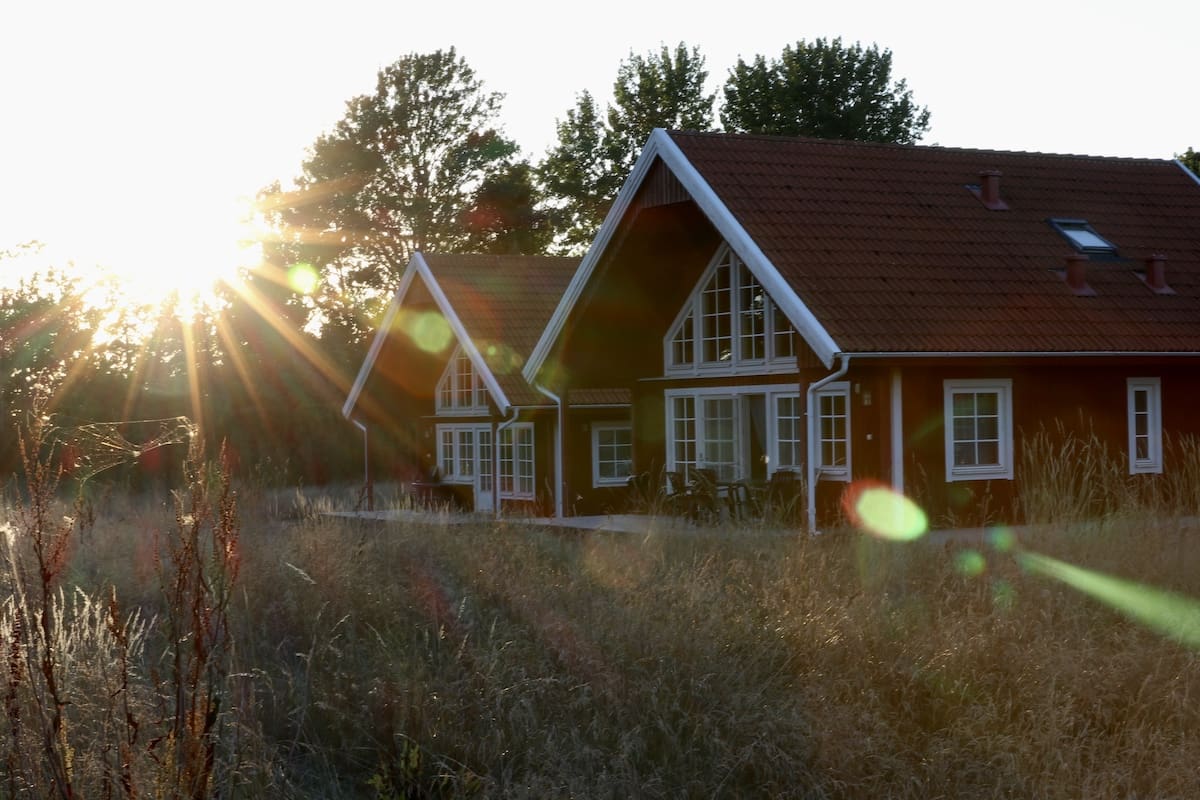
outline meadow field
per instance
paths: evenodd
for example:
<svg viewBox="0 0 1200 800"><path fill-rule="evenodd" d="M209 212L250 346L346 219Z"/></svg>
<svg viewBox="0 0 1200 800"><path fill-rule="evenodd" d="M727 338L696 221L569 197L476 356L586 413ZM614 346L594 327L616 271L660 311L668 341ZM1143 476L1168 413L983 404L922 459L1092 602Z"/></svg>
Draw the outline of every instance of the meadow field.
<svg viewBox="0 0 1200 800"><path fill-rule="evenodd" d="M0 514L6 552L0 650L5 670L2 797L739 798L1200 798L1200 629L1193 597L1200 597L1199 529L1188 519L1140 511L1014 535L1001 528L968 541L886 541L849 528L813 537L766 528L665 530L640 535L551 530L514 519L467 524L375 522L325 516L334 499L299 502L252 486L227 486L211 469L175 498L100 491L83 505L9 485Z"/></svg>

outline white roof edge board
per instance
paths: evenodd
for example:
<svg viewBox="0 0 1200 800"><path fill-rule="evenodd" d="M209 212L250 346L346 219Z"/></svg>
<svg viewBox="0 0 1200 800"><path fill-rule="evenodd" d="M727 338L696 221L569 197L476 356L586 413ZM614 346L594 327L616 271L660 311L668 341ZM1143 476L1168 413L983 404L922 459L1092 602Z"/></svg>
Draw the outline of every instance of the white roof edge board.
<svg viewBox="0 0 1200 800"><path fill-rule="evenodd" d="M723 237L744 262L777 305L782 310L826 368L832 368L835 357L841 351L833 339L740 224L670 137L662 130L666 143L661 152L661 157Z"/></svg>
<svg viewBox="0 0 1200 800"><path fill-rule="evenodd" d="M563 295L522 370L523 376L532 386L554 343L561 333L567 317L578 301L601 255L606 248L657 153L660 138L665 138L665 131L655 129L623 185Z"/></svg>
<svg viewBox="0 0 1200 800"><path fill-rule="evenodd" d="M386 340L395 317L412 282L416 270L415 257L409 260L397 289L392 298L344 404L341 412L346 419L350 418L371 371Z"/></svg>
<svg viewBox="0 0 1200 800"><path fill-rule="evenodd" d="M591 275L655 158L661 158L726 241L745 263L825 366L830 369L840 348L753 240L737 221L663 128L655 128L633 169L623 185L606 218L523 369L525 379L533 384L555 341L560 336L567 317L577 302Z"/></svg>
<svg viewBox="0 0 1200 800"><path fill-rule="evenodd" d="M509 401L472 341L420 252L416 252L411 258L402 276L401 282L390 303L342 409L343 417L350 418L368 378L388 336L393 323L414 280L418 275L426 285L462 348L467 354L498 407L505 413L510 406Z"/></svg>
<svg viewBox="0 0 1200 800"><path fill-rule="evenodd" d="M1194 181L1198 184L1200 184L1200 178L1185 165L1181 159L1174 159L1174 163L1180 167L1180 169Z"/></svg>
<svg viewBox="0 0 1200 800"><path fill-rule="evenodd" d="M418 252L414 256L418 271L458 340L459 344L468 356L502 414L506 414L512 406L466 330L461 320L433 275L422 254Z"/></svg>

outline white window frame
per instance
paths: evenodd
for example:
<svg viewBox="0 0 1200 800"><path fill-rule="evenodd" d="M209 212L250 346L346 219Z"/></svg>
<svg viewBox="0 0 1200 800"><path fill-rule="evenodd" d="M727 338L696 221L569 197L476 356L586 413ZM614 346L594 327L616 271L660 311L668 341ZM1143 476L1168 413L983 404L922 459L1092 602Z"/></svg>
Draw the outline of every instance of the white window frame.
<svg viewBox="0 0 1200 800"><path fill-rule="evenodd" d="M784 391L768 394L768 429L771 433L768 449L768 476L781 469L795 472L799 474L803 473L806 454L805 442L806 432L806 417L804 397L802 393L794 391ZM779 401L783 399L794 400L794 414L788 416L793 425L793 437L787 440L794 445L796 457L793 463L783 465L781 452L780 421L785 417L779 413Z"/></svg>
<svg viewBox="0 0 1200 800"><path fill-rule="evenodd" d="M728 244L721 244L670 326L662 342L664 375L746 374L769 374L794 371L796 366L797 333L760 281ZM729 287L719 290L728 295L729 358L705 361L705 288L721 267L729 269ZM742 358L743 338L752 334L743 328L752 316L751 309L742 307L743 273L750 276L762 293L761 328L763 358ZM691 326L689 336L684 337L691 360L675 362L675 339L687 325Z"/></svg>
<svg viewBox="0 0 1200 800"><path fill-rule="evenodd" d="M852 452L851 439L851 414L850 383L846 381L839 381L825 385L814 394L817 410L817 424L815 430L814 465L817 476L822 479L842 481L850 481ZM824 435L824 416L821 411L823 398L835 398L840 396L844 405L844 439L834 439L840 441L845 451L845 460L843 464L824 464L824 447L828 439Z"/></svg>
<svg viewBox="0 0 1200 800"><path fill-rule="evenodd" d="M945 464L947 482L981 480L1013 480L1013 434L1012 379L955 379L944 381L944 414ZM998 463L992 464L956 466L954 462L954 428L953 397L956 392L969 392L974 394L993 393L997 395L997 453Z"/></svg>
<svg viewBox="0 0 1200 800"><path fill-rule="evenodd" d="M500 430L496 438L495 446L499 447L499 457L500 467L496 485L502 499L512 499L525 500L534 499L536 492L536 443L533 423L515 423ZM520 458L519 448L528 447L529 457L525 459ZM522 442L526 437L528 442Z"/></svg>
<svg viewBox="0 0 1200 800"><path fill-rule="evenodd" d="M593 488L626 485L632 472L632 462L633 448L632 425L624 422L598 422L591 424L592 462ZM627 433L629 437L628 448L628 458L617 461L601 459L601 447L600 438L604 432L621 431ZM605 477L601 475L601 463L607 463L617 465L617 472L624 466L625 474L612 477ZM609 445L614 448L621 445Z"/></svg>
<svg viewBox="0 0 1200 800"><path fill-rule="evenodd" d="M698 459L703 439L701 435L704 423L703 397L715 395L736 397L740 401L746 395L765 395L766 416L765 423L767 434L768 477L779 469L778 409L777 400L781 397L791 397L801 401L799 424L804 425L802 394L794 384L766 384L762 385L696 387L664 390L664 400L666 423L666 471L684 472L688 466L705 466L705 462ZM675 398L692 397L693 403L692 455L698 460L684 462L677 459L675 432ZM738 443L735 480L744 480L749 473L749 465L744 463L745 448L744 443ZM801 449L801 463L781 467L787 471L802 472L805 452ZM802 426L801 435L806 435Z"/></svg>
<svg viewBox="0 0 1200 800"><path fill-rule="evenodd" d="M435 393L437 415L460 416L480 415L488 414L487 390L473 363L461 346L457 344L438 382ZM463 405L458 398L465 393L471 398L470 404ZM462 385L465 379L471 384L468 388ZM465 371L460 368L464 363L469 368Z"/></svg>
<svg viewBox="0 0 1200 800"><path fill-rule="evenodd" d="M476 481L475 467L478 460L479 436L480 431L490 431L490 427L473 424L438 424L434 427L437 440L437 462L442 481L447 483L472 484ZM466 434L470 434L470 458L464 458ZM444 438L450 436L450 450L448 460ZM463 469L465 464L469 464L469 468Z"/></svg>
<svg viewBox="0 0 1200 800"><path fill-rule="evenodd" d="M1127 378L1127 419L1129 466L1129 474L1157 474L1163 472L1162 421L1161 400L1161 381L1158 377ZM1138 436L1136 402L1136 395L1140 392L1146 393L1146 420L1147 456L1143 458L1137 458L1137 440Z"/></svg>

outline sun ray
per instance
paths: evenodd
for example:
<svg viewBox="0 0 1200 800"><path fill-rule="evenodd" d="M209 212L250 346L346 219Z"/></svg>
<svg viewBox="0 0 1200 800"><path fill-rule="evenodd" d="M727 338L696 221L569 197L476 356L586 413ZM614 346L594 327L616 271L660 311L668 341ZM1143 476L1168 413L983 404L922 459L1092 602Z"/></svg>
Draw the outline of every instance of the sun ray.
<svg viewBox="0 0 1200 800"><path fill-rule="evenodd" d="M234 339L232 331L227 320L219 317L216 322L218 336L223 346L223 350L229 358L240 381L245 388L261 424L270 427L272 422L258 389L258 382L253 379L248 364L238 344Z"/></svg>

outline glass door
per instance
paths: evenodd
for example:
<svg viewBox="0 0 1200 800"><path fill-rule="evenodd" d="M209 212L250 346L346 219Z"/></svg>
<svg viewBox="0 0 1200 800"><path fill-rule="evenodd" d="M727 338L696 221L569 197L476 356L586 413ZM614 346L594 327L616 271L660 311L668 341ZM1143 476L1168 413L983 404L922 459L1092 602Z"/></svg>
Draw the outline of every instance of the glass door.
<svg viewBox="0 0 1200 800"><path fill-rule="evenodd" d="M475 512L490 512L494 510L494 493L492 431L487 427L480 427L475 430L476 453L475 478Z"/></svg>
<svg viewBox="0 0 1200 800"><path fill-rule="evenodd" d="M742 473L739 444L740 414L740 398L736 396L702 396L702 412L698 421L700 447L697 460L699 466L713 470L718 481L729 482L739 479Z"/></svg>

